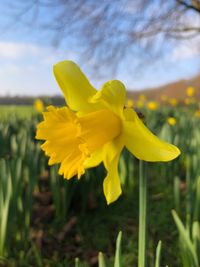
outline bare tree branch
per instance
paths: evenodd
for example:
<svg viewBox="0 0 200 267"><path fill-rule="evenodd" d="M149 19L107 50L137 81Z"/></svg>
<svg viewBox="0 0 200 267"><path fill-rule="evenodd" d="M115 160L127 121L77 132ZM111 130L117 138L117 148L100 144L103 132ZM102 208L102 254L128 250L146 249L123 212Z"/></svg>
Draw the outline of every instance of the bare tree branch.
<svg viewBox="0 0 200 267"><path fill-rule="evenodd" d="M16 0L16 8L12 11L14 24L21 23L32 30L35 29L42 33L47 32L53 44L57 46L72 43L73 49L78 49L84 59L97 68L103 67L110 63L116 71L122 58L126 57L130 58L139 53L142 60L146 57L154 56L162 52L163 45L169 44L172 39L174 44L186 40L200 37L200 0L158 0L154 1L150 0L118 0L114 1L104 0L100 1L84 0L30 0L24 1L20 0Z"/></svg>
<svg viewBox="0 0 200 267"><path fill-rule="evenodd" d="M200 2L198 0L194 0L190 2L192 3L190 5L188 2L180 0L177 0L177 1L179 4L184 6L188 9L190 9L200 13Z"/></svg>

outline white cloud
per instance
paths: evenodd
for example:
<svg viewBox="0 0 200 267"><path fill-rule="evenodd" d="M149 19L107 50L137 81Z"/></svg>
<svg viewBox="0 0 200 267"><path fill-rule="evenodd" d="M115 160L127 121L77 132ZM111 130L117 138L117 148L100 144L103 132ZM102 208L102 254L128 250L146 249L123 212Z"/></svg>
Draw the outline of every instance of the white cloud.
<svg viewBox="0 0 200 267"><path fill-rule="evenodd" d="M40 54L40 47L35 45L22 43L8 42L0 42L0 57L11 59L16 59L30 55L37 55L39 52Z"/></svg>
<svg viewBox="0 0 200 267"><path fill-rule="evenodd" d="M192 59L195 57L200 56L200 38L198 38L194 39L188 40L183 43L181 43L174 48L171 53L171 60L175 61L179 60Z"/></svg>
<svg viewBox="0 0 200 267"><path fill-rule="evenodd" d="M0 89L0 95L3 95L7 93L14 94L22 95L24 94L28 95L51 94L57 94L61 91L59 91L52 73L52 65L61 60L67 59L76 60L77 56L73 51L63 53L63 51L58 49L57 50L50 46L45 46L28 43L9 42L1 41L0 44L0 82L1 80Z"/></svg>
<svg viewBox="0 0 200 267"><path fill-rule="evenodd" d="M57 61L62 60L66 58L76 61L77 59L77 54L72 51L65 53L58 49L56 49L50 46L45 46L32 44L28 43L8 42L0 42L0 60L12 60L12 62L18 60L26 60L27 62L33 60L37 60L42 64L53 64Z"/></svg>

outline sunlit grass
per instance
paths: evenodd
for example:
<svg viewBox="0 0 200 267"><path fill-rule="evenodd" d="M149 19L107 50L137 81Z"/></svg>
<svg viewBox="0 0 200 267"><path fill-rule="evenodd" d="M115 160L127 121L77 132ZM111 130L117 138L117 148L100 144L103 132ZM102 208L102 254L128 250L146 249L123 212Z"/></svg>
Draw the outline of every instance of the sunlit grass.
<svg viewBox="0 0 200 267"><path fill-rule="evenodd" d="M37 113L36 112L33 107L33 106L24 105L20 106L12 105L0 105L0 118L4 118L4 119L10 116L14 116L22 118L29 118L33 115Z"/></svg>

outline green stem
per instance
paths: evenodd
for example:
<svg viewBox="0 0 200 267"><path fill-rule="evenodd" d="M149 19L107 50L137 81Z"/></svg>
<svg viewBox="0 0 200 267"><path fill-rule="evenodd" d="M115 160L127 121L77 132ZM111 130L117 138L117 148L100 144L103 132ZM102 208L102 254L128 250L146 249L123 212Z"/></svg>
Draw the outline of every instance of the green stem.
<svg viewBox="0 0 200 267"><path fill-rule="evenodd" d="M188 157L186 162L187 166L186 173L186 226L190 237L191 235L191 222L192 206L192 198L191 200L192 195L190 194L192 194L191 190L192 190L191 186L192 186L191 180L190 163L189 157Z"/></svg>
<svg viewBox="0 0 200 267"><path fill-rule="evenodd" d="M141 161L140 160L139 167L139 233L138 252L138 267L146 267L147 258L146 255L146 250L147 244L146 246L147 234L146 232L147 228L147 179L145 162Z"/></svg>

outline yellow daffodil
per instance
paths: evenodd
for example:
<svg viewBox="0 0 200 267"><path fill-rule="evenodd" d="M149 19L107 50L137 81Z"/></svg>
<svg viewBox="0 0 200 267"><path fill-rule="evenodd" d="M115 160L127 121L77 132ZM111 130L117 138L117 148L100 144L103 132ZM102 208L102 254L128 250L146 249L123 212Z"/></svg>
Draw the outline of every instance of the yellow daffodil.
<svg viewBox="0 0 200 267"><path fill-rule="evenodd" d="M193 87L189 87L186 89L186 93L188 97L190 97L194 96L195 92L195 89Z"/></svg>
<svg viewBox="0 0 200 267"><path fill-rule="evenodd" d="M42 113L44 110L44 104L43 103L40 99L36 99L34 102L34 107L37 112Z"/></svg>
<svg viewBox="0 0 200 267"><path fill-rule="evenodd" d="M167 120L168 124L172 126L174 126L176 123L176 119L173 117L169 117Z"/></svg>
<svg viewBox="0 0 200 267"><path fill-rule="evenodd" d="M195 113L195 117L196 117L200 118L200 110L196 110Z"/></svg>
<svg viewBox="0 0 200 267"><path fill-rule="evenodd" d="M50 158L49 165L60 163L59 175L64 175L64 178L69 179L76 175L79 179L85 173L85 169L99 165L102 161L107 171L107 174L104 180L103 185L104 193L108 204L116 200L121 195L121 187L118 169L118 163L121 152L124 146L134 155L139 159L147 161L167 161L172 160L177 157L180 153L178 148L159 139L147 129L134 110L130 108L125 108L126 98L126 93L124 85L118 80L107 81L98 92L93 86L92 86L77 65L70 61L64 61L55 65L53 69L57 81L65 97L66 102L68 106L57 108L53 106L49 106L46 112L43 112L44 120L38 125L36 136L37 139L45 140L45 142L41 147Z"/></svg>
<svg viewBox="0 0 200 267"><path fill-rule="evenodd" d="M177 106L178 102L176 98L170 98L169 101L170 105L174 107Z"/></svg>
<svg viewBox="0 0 200 267"><path fill-rule="evenodd" d="M126 107L131 108L135 107L134 106L134 101L132 99L128 99L127 102Z"/></svg>
<svg viewBox="0 0 200 267"><path fill-rule="evenodd" d="M159 107L158 106L157 102L153 101L151 101L147 103L147 106L149 110L155 110Z"/></svg>

